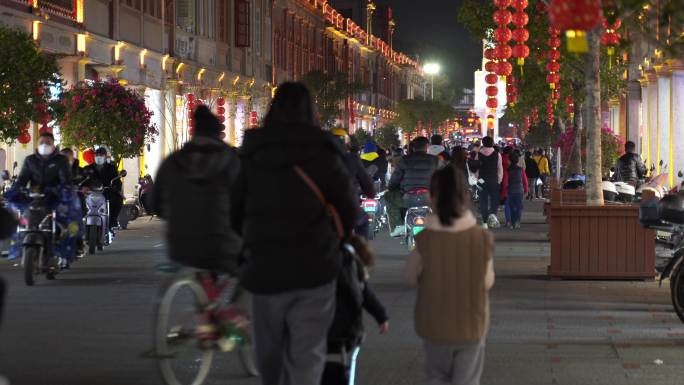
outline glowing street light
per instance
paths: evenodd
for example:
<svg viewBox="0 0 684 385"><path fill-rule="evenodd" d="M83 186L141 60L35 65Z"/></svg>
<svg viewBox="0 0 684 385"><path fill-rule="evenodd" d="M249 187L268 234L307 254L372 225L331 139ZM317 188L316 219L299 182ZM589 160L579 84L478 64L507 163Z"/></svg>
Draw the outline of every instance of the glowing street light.
<svg viewBox="0 0 684 385"><path fill-rule="evenodd" d="M430 75L431 79L431 99L434 100L434 76L440 73L441 67L438 63L431 62L424 64L423 70L425 74Z"/></svg>

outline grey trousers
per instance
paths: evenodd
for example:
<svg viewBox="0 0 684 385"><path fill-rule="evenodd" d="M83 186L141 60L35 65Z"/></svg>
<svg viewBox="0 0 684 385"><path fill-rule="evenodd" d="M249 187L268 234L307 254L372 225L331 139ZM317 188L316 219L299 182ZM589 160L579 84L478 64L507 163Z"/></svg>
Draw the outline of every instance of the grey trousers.
<svg viewBox="0 0 684 385"><path fill-rule="evenodd" d="M334 316L336 286L334 282L314 289L292 291L273 295L253 295L253 320L256 354L262 385L320 385L327 354L327 335Z"/></svg>
<svg viewBox="0 0 684 385"><path fill-rule="evenodd" d="M481 342L477 343L457 345L447 344L436 344L428 341L424 341L425 354L425 367L426 385L479 385L481 375L484 367L485 345L484 338Z"/></svg>

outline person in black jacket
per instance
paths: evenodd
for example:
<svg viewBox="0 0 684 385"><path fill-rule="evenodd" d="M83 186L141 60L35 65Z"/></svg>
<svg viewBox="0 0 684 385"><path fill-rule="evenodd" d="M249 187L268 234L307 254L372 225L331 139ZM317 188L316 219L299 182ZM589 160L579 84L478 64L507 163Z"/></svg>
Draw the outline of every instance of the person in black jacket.
<svg viewBox="0 0 684 385"><path fill-rule="evenodd" d="M532 151L525 151L525 166L526 164L525 172L528 179L528 194L527 198L531 200L535 198L541 198L541 185L537 187L537 182L540 177L540 171L537 163L532 157Z"/></svg>
<svg viewBox="0 0 684 385"><path fill-rule="evenodd" d="M392 191L400 191L403 195L403 208L407 208L413 205L427 203L427 190L430 184L430 179L433 173L438 169L439 161L437 157L426 153L430 142L424 137L417 137L411 143L412 153L402 158L393 172L388 185L388 189ZM399 236L404 233L404 225L402 221L391 233L392 236ZM417 195L412 192L420 189L425 189L425 192Z"/></svg>
<svg viewBox="0 0 684 385"><path fill-rule="evenodd" d="M647 175L647 167L636 152L636 144L630 140L625 143L625 153L619 158L617 162L615 176L617 181L627 182L636 186L637 183Z"/></svg>
<svg viewBox="0 0 684 385"><path fill-rule="evenodd" d="M37 189L41 190L47 187L68 186L72 184L71 170L66 157L58 153L54 144L54 138L51 133L45 132L40 134L38 142L38 148L34 154L30 155L25 159L14 186L25 187L30 184L32 189Z"/></svg>
<svg viewBox="0 0 684 385"><path fill-rule="evenodd" d="M67 162L70 167L72 180L74 184L78 185L84 178L83 173L83 169L80 167L79 162L75 157L74 152L71 148L66 147L60 150L60 153L67 158Z"/></svg>
<svg viewBox="0 0 684 385"><path fill-rule="evenodd" d="M151 192L151 210L161 218L168 221L167 238L170 259L183 264L204 269L236 273L241 247L241 239L232 226L231 219L230 190L238 175L240 163L236 151L221 140L219 135L222 130L221 123L206 106L198 106L194 113L195 129L193 138L179 150L170 155L161 165Z"/></svg>
<svg viewBox="0 0 684 385"><path fill-rule="evenodd" d="M351 233L356 218L358 198L353 194L351 179L343 161L344 149L331 134L320 129L314 120L314 109L309 91L300 83L283 83L278 88L262 127L245 132L241 153L242 166L233 193L233 223L243 238L244 268L241 273L241 283L252 295L253 320L257 357L263 385L319 385L326 357L326 336L334 315L335 283L341 267L340 237L346 237ZM326 208L313 189L320 190L321 197L339 213L343 235L338 233ZM297 170L302 171L316 187L311 186Z"/></svg>
<svg viewBox="0 0 684 385"><path fill-rule="evenodd" d="M84 174L90 178L87 183L91 187L97 186L112 187L104 189L104 194L109 203L110 213L110 231L118 225L118 217L123 205L123 184L119 172L114 164L107 163L107 157L108 153L105 147L99 147L95 152L95 163L84 168Z"/></svg>

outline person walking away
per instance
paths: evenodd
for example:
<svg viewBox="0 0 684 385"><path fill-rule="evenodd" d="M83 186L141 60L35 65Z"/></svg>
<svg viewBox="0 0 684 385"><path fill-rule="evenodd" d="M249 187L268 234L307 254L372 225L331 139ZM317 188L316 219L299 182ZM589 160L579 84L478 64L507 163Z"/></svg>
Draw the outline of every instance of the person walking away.
<svg viewBox="0 0 684 385"><path fill-rule="evenodd" d="M365 170L367 171L372 171L372 174L368 173L374 182L378 181L378 190L382 187L383 173L382 169L386 174L387 166L387 160L381 157L377 146L373 141L368 141L364 146L363 150L360 156L361 161Z"/></svg>
<svg viewBox="0 0 684 385"><path fill-rule="evenodd" d="M510 212L510 221L507 225L511 228L519 229L523 210L523 201L529 190L528 179L525 173L525 169L520 165L520 154L516 149L509 154L510 164L508 167L508 171L504 176L502 186L502 190L506 191L507 195L507 202Z"/></svg>
<svg viewBox="0 0 684 385"><path fill-rule="evenodd" d="M468 153L466 149L462 147L454 147L451 154L450 159L450 165L456 169L461 171L465 177L464 180L464 187L468 190L470 189L470 185L471 173L469 169L468 162Z"/></svg>
<svg viewBox="0 0 684 385"><path fill-rule="evenodd" d="M242 257L246 260L240 275L241 283L252 295L254 339L262 385L319 385L325 363L327 334L334 315L336 279L339 275L341 263L340 239L351 235L357 216L358 198L353 192L352 179L344 163L344 149L333 135L319 128L314 118L314 107L309 91L302 83L283 83L277 89L263 127L246 131L240 154L242 162L240 173L233 190L233 223L244 241ZM331 220L332 212L338 213L339 222Z"/></svg>
<svg viewBox="0 0 684 385"><path fill-rule="evenodd" d="M108 154L107 148L99 147L95 152L95 163L84 168L84 174L90 177L89 185L92 186L99 184L104 187L112 187L104 191L104 195L109 203L110 214L109 216L110 220L109 227L112 232L114 228L118 226L118 218L123 206L123 183L116 165L107 162Z"/></svg>
<svg viewBox="0 0 684 385"><path fill-rule="evenodd" d="M638 183L646 177L647 171L647 167L636 152L636 144L632 141L627 141L625 144L625 153L617 161L615 174L616 180L628 183L636 187Z"/></svg>
<svg viewBox="0 0 684 385"><path fill-rule="evenodd" d="M505 223L508 228L511 224L510 215L510 209L508 204L507 199L508 194L506 188L500 188L500 201L504 208ZM509 167L511 163L509 156L513 150L512 146L507 146L503 148L501 156L502 160L503 177L502 181L506 179Z"/></svg>
<svg viewBox="0 0 684 385"><path fill-rule="evenodd" d="M426 219L427 228L416 237L416 247L410 255L404 268L404 276L409 283L417 287L415 310L415 330L423 340L425 355L425 372L426 384L433 385L461 384L479 385L484 365L485 341L489 326L489 292L495 281L493 265L494 239L490 232L477 226L476 218L467 208L466 194L461 179L462 175L447 167L435 173L431 182L430 194L435 213Z"/></svg>
<svg viewBox="0 0 684 385"><path fill-rule="evenodd" d="M427 153L429 142L426 137L417 137L410 143L413 149L412 153L402 158L392 175L388 184L388 190L401 191L402 197L402 209L406 209L412 206L421 205L427 205L427 194L421 193L421 190L427 190L429 187L430 179L434 171L438 169L439 165L438 158ZM401 236L405 231L403 219L399 223L392 232L390 236L395 237Z"/></svg>
<svg viewBox="0 0 684 385"><path fill-rule="evenodd" d="M162 163L156 176L156 183L149 194L151 211L167 222L166 239L170 259L177 263L202 269L223 272L236 273L241 246L241 239L231 225L230 189L237 178L240 163L236 151L221 140L219 136L222 129L220 122L206 106L198 106L194 112L195 129L192 138L179 150L173 153Z"/></svg>
<svg viewBox="0 0 684 385"><path fill-rule="evenodd" d="M494 142L492 138L488 136L482 139L483 146L477 156L480 163L479 172L479 178L484 180L483 190L480 199L480 211L484 228L490 227L495 228L499 226L499 222L497 217L500 195L500 184L503 179L503 174L502 157L494 148Z"/></svg>
<svg viewBox="0 0 684 385"><path fill-rule="evenodd" d="M537 150L536 154L532 157L537 164L539 171L539 179L541 183L537 182L535 186L535 194L537 198L542 199L543 197L543 189L547 182L547 179L550 175L550 171L548 159L544 154L544 150L540 148Z"/></svg>
<svg viewBox="0 0 684 385"><path fill-rule="evenodd" d="M539 168L537 163L532 157L532 151L525 151L525 172L527 176L528 182L529 191L527 195L527 199L531 200L534 198L538 198L537 191L537 181L540 177Z"/></svg>
<svg viewBox="0 0 684 385"><path fill-rule="evenodd" d="M446 148L443 144L443 137L438 134L433 134L430 139L430 145L427 150L428 154L435 156L439 159L439 166L444 167L450 161L450 157L449 153Z"/></svg>
<svg viewBox="0 0 684 385"><path fill-rule="evenodd" d="M361 194L370 197L375 197L375 191L372 178L367 172L362 161L359 156L353 138L349 136L345 130L337 128L332 130L333 135L339 140L344 152L343 158L347 171L351 177L350 181L357 200L357 217L354 229L355 233L363 237L367 237L369 226L368 217L361 207Z"/></svg>

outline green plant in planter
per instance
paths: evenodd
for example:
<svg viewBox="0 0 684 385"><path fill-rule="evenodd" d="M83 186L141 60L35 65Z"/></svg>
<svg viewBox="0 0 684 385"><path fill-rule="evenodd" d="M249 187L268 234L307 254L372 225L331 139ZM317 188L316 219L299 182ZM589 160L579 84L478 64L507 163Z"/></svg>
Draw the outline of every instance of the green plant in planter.
<svg viewBox="0 0 684 385"><path fill-rule="evenodd" d="M143 96L122 86L114 78L106 81L94 82L81 82L62 94L60 99L53 104L53 109L60 123L61 135L65 144L90 148L97 146L107 146L118 159L138 156L143 146L153 142L155 137L158 133L157 129L150 121L152 113L145 104Z"/></svg>

